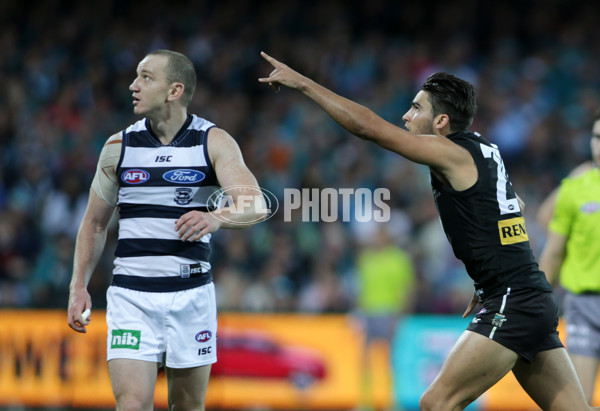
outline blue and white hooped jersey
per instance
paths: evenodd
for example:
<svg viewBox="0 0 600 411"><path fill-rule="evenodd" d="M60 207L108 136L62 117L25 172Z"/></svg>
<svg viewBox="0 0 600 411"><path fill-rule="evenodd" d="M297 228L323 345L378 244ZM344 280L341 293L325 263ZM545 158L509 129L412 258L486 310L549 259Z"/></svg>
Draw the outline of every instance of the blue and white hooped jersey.
<svg viewBox="0 0 600 411"><path fill-rule="evenodd" d="M193 288L211 282L209 257L210 247L210 233L195 242L180 241L175 230L175 222L182 215L192 210L206 211L217 208L218 194L220 187L209 159L206 145L208 130L215 125L194 115L189 115L187 120L169 145L163 145L150 129L148 119L141 120L124 130L121 155L117 168L119 183L118 205L120 214L118 243L115 253L113 285L145 291L162 292Z"/></svg>

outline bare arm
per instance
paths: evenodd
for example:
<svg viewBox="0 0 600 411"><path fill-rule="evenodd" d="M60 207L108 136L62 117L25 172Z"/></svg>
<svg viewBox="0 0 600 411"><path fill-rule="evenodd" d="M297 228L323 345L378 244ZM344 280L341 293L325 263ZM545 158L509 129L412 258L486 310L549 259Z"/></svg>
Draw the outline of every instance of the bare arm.
<svg viewBox="0 0 600 411"><path fill-rule="evenodd" d="M277 91L280 84L301 92L321 106L335 121L351 133L363 139L372 141L386 149L393 151L415 162L430 166L440 171L452 181L452 170L462 166L466 163L474 165L472 158L466 150L444 137L433 135L414 135L399 127L385 120L366 107L340 96L297 72L263 52L261 55L275 68L267 78L259 78L259 82L270 83Z"/></svg>
<svg viewBox="0 0 600 411"><path fill-rule="evenodd" d="M559 277L559 273L566 255L566 246L568 237L549 230L548 238L540 259L540 269L545 272L547 280L554 286L557 282Z"/></svg>
<svg viewBox="0 0 600 411"><path fill-rule="evenodd" d="M114 212L115 208L109 205L91 189L87 209L78 232L75 249L73 270L68 307L68 322L70 327L79 332L86 332L85 326L89 324L89 320L83 320L81 314L87 308L91 309L91 298L87 290L87 286L101 256L105 245L108 224Z"/></svg>
<svg viewBox="0 0 600 411"><path fill-rule="evenodd" d="M191 211L183 215L176 223L176 230L183 241L196 241L206 234L211 233L220 228L243 228L262 221L266 216L266 205L256 179L244 162L239 146L231 136L222 129L213 128L209 131L208 146L208 153L220 185L226 190L226 194L231 196L232 204L210 213Z"/></svg>
<svg viewBox="0 0 600 411"><path fill-rule="evenodd" d="M70 289L68 308L68 323L70 327L79 332L86 333L85 326L89 324L89 319L84 320L81 315L85 309L91 309L92 305L91 298L87 290L87 286L105 247L107 227L114 212L118 193L118 185L116 175L116 167L118 162L121 144L120 135L116 134L108 139L100 155L95 176L91 187L87 208L78 232L74 256L74 263Z"/></svg>

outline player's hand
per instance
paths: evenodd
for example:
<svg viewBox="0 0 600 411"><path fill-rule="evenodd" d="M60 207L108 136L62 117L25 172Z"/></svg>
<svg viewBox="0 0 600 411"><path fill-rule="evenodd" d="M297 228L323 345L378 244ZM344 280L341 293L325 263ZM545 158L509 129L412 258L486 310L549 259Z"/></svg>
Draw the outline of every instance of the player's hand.
<svg viewBox="0 0 600 411"><path fill-rule="evenodd" d="M269 77L259 78L258 81L262 83L267 83L274 88L276 92L279 92L280 84L293 89L300 90L304 81L306 78L283 63L270 56L264 52L261 52L261 56L271 64L275 69L270 73Z"/></svg>
<svg viewBox="0 0 600 411"><path fill-rule="evenodd" d="M473 297L467 308L463 314L462 317L465 318L468 316L479 303L479 297L478 299L476 292L475 294L474 292Z"/></svg>
<svg viewBox="0 0 600 411"><path fill-rule="evenodd" d="M205 235L214 232L220 228L221 222L209 213L193 210L182 215L175 223L175 230L182 241L197 241Z"/></svg>
<svg viewBox="0 0 600 411"><path fill-rule="evenodd" d="M86 309L91 309L92 305L90 296L86 289L79 289L70 293L68 305L68 325L74 330L81 333L86 333L86 326L90 324L91 319L89 317L85 319L81 316Z"/></svg>

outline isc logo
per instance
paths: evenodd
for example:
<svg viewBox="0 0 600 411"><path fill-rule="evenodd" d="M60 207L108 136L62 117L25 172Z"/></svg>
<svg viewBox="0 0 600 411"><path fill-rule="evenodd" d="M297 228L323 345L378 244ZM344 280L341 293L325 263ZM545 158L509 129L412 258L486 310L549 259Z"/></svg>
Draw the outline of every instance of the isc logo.
<svg viewBox="0 0 600 411"><path fill-rule="evenodd" d="M167 156L163 155L161 156L156 156L155 161L156 162L171 162L171 160L173 156L171 155Z"/></svg>
<svg viewBox="0 0 600 411"><path fill-rule="evenodd" d="M210 354L211 352L211 348L210 346L208 347L200 348L198 351L198 355L203 355Z"/></svg>
<svg viewBox="0 0 600 411"><path fill-rule="evenodd" d="M199 342L207 342L212 336L212 335L211 331L207 330L205 330L196 334L195 339Z"/></svg>
<svg viewBox="0 0 600 411"><path fill-rule="evenodd" d="M150 174L146 171L141 169L132 169L123 172L121 177L123 182L130 184L140 184L146 182L150 178Z"/></svg>

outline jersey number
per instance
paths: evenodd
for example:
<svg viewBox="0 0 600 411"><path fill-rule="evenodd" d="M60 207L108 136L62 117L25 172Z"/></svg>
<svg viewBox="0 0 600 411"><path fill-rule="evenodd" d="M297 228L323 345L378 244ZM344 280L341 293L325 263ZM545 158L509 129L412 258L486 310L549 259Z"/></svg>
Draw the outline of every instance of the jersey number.
<svg viewBox="0 0 600 411"><path fill-rule="evenodd" d="M507 185L509 184L504 164L496 145L488 146L481 143L480 147L485 158L491 158L497 163L497 173L496 194L501 215L515 213L520 211L520 209L517 198L507 199Z"/></svg>

